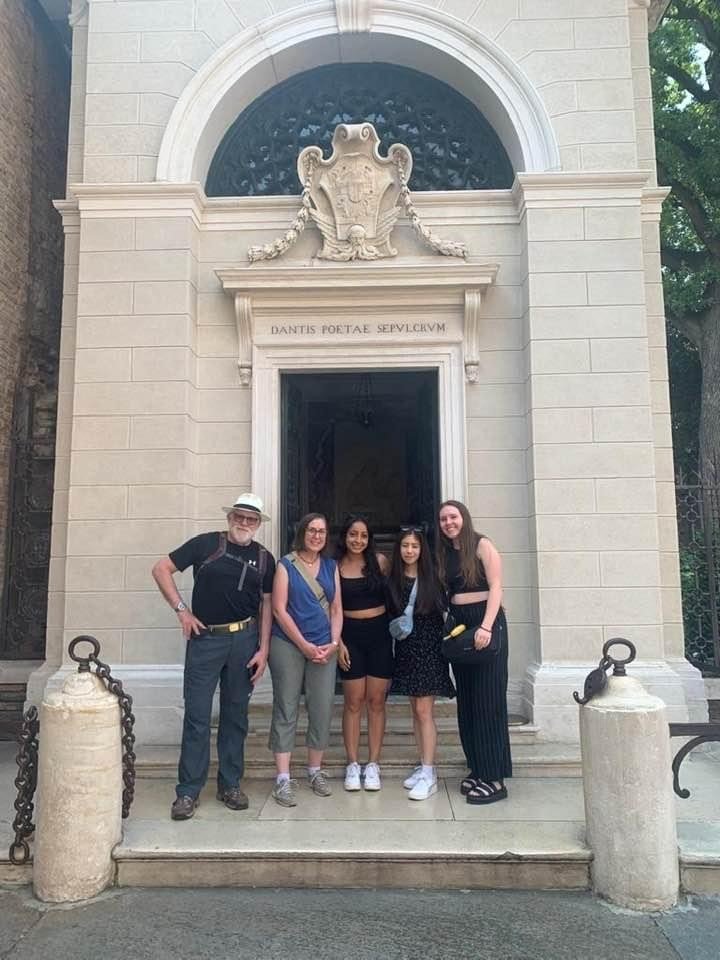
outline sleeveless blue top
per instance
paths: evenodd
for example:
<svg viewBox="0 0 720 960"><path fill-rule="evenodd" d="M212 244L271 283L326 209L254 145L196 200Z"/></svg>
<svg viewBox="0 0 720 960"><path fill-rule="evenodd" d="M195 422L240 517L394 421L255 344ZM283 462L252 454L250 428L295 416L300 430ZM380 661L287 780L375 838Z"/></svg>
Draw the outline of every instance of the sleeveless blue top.
<svg viewBox="0 0 720 960"><path fill-rule="evenodd" d="M317 645L324 645L331 642L330 620L313 592L289 558L285 555L279 562L285 567L288 577L288 595L287 610L305 639L310 643ZM335 579L336 561L322 556L317 578L324 591L329 603L332 603L335 593ZM288 640L277 621L274 626L274 631Z"/></svg>

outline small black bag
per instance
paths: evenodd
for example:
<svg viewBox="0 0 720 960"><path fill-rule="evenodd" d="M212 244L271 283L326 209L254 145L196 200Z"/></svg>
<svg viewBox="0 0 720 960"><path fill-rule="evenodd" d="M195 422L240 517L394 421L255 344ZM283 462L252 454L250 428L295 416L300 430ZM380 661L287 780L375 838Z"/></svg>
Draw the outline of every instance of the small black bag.
<svg viewBox="0 0 720 960"><path fill-rule="evenodd" d="M500 649L502 632L504 628L504 623L499 616L493 626L490 643L484 648L479 650L474 647L474 639L478 626L467 627L455 635L452 633L459 628L454 626L443 639L441 649L443 655L451 664L470 665L479 665L491 661L498 653ZM450 621L446 621L446 630Z"/></svg>

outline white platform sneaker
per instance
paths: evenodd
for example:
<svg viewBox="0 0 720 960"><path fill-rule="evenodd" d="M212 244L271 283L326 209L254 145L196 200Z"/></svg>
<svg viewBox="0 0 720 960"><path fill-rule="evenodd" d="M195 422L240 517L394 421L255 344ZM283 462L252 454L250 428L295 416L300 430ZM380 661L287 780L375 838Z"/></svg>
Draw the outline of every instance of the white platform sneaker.
<svg viewBox="0 0 720 960"><path fill-rule="evenodd" d="M361 788L361 770L360 766L356 761L347 765L345 774L344 787L346 791L359 791Z"/></svg>
<svg viewBox="0 0 720 960"><path fill-rule="evenodd" d="M367 791L379 791L381 787L380 769L377 763L371 762L366 765L364 771L364 789Z"/></svg>
<svg viewBox="0 0 720 960"><path fill-rule="evenodd" d="M411 790L414 788L421 776L422 770L421 765L417 765L412 772L403 782L403 787L407 790Z"/></svg>
<svg viewBox="0 0 720 960"><path fill-rule="evenodd" d="M431 779L421 774L415 785L411 790L408 796L410 800L426 800L438 791L438 786L436 777Z"/></svg>

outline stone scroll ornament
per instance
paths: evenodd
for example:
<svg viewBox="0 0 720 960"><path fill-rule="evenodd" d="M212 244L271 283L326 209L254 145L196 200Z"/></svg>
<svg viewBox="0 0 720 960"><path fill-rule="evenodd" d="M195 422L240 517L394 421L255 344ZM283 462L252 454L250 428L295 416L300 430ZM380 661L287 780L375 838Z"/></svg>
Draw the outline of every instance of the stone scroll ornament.
<svg viewBox="0 0 720 960"><path fill-rule="evenodd" d="M323 237L323 245L316 257L334 261L375 260L397 256L397 251L391 244L391 233L401 212L405 213L415 231L423 242L440 255L467 258L467 249L464 243L440 239L423 224L413 204L408 184L412 170L412 153L402 144L392 145L386 158L380 156L378 134L371 123L337 125L332 140L333 153L329 159L324 159L321 148L314 146L306 147L298 156L298 176L303 186L300 209L289 229L271 243L249 247L248 258L251 262L274 259L284 254L293 246L311 218L317 225Z"/></svg>

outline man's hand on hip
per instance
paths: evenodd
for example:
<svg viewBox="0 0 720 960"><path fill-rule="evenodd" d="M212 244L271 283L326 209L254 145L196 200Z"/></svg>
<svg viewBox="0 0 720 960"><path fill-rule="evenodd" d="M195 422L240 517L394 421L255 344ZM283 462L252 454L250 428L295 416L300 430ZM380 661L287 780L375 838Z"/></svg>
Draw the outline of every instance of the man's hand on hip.
<svg viewBox="0 0 720 960"><path fill-rule="evenodd" d="M189 608L177 613L185 640L189 640L192 634L197 635L206 631L206 627L192 612Z"/></svg>

